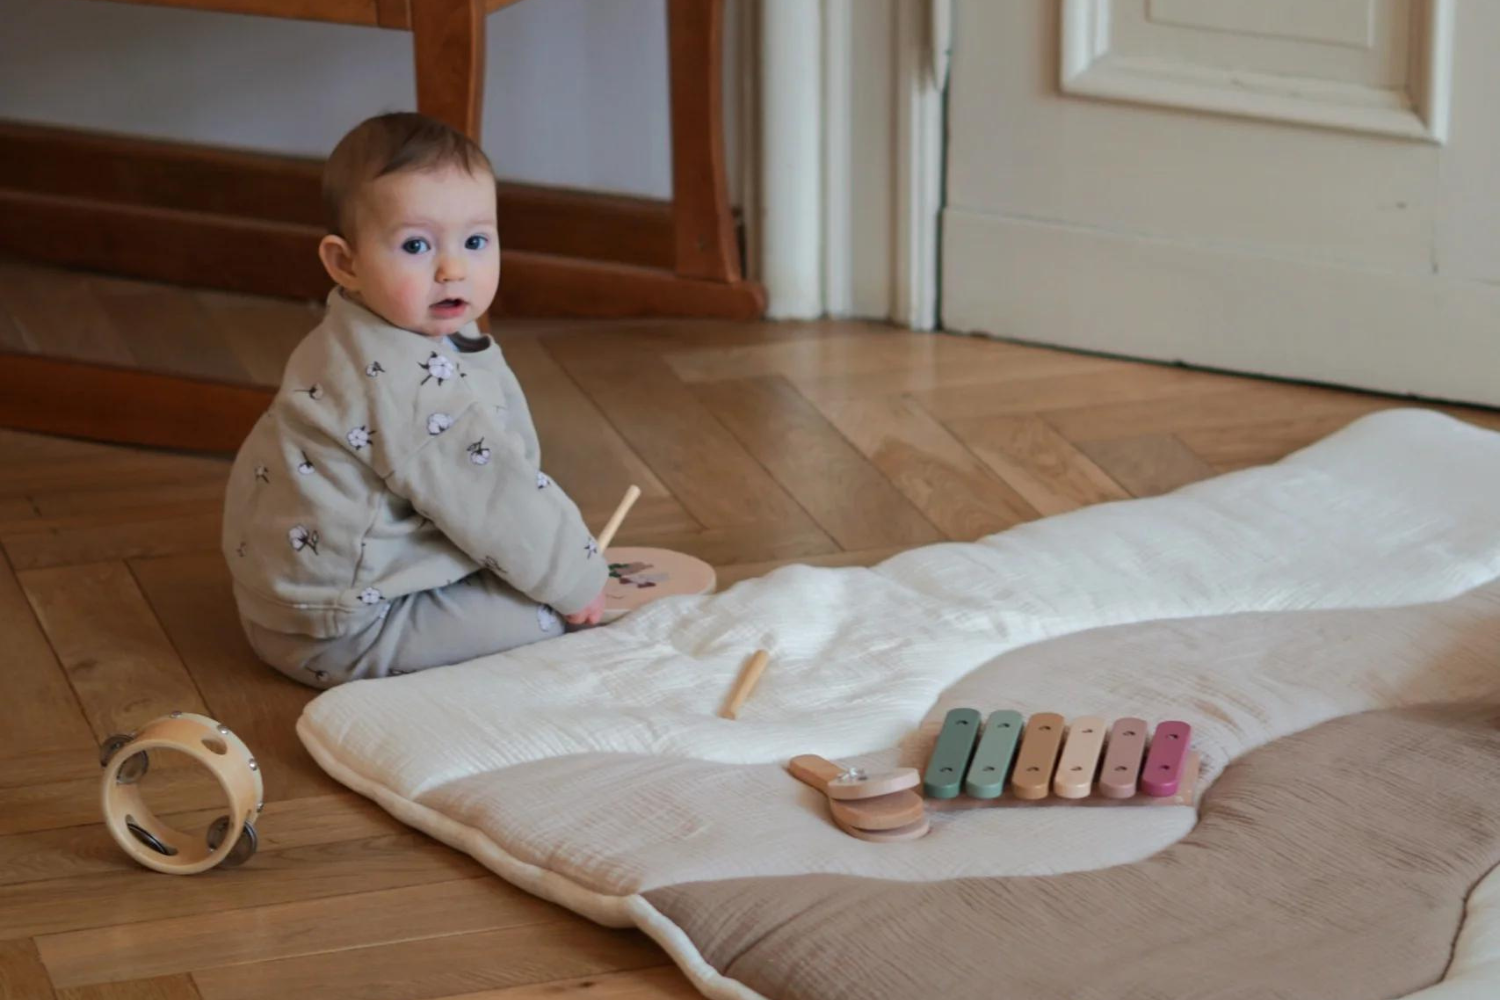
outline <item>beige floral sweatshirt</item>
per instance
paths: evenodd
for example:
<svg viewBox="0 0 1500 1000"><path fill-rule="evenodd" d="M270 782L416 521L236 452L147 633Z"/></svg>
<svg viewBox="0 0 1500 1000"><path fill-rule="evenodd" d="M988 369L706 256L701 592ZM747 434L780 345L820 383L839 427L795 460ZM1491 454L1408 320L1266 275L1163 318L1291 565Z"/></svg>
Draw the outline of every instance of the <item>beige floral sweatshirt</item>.
<svg viewBox="0 0 1500 1000"><path fill-rule="evenodd" d="M326 317L295 350L286 367L281 389L238 452L227 489L222 541L241 615L267 629L322 638L339 637L382 613L382 604L404 595L445 586L483 568L564 615L578 612L600 593L608 575L604 559L573 501L540 470L539 444L524 396L497 343L470 326L451 338L434 339L392 326L336 290L329 296Z"/></svg>

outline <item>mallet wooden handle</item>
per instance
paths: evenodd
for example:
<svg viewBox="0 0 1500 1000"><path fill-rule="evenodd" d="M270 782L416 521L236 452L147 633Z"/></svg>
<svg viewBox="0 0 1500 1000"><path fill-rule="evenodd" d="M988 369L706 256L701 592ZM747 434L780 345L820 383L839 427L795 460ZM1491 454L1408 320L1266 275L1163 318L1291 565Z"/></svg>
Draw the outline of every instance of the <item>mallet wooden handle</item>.
<svg viewBox="0 0 1500 1000"><path fill-rule="evenodd" d="M602 551L607 549L617 531L627 514L641 494L640 488L632 484L628 489L623 499L597 538L597 547Z"/></svg>
<svg viewBox="0 0 1500 1000"><path fill-rule="evenodd" d="M725 719L736 719L738 712L756 685L768 662L769 655L766 650L757 650L741 674L728 702L720 714Z"/></svg>

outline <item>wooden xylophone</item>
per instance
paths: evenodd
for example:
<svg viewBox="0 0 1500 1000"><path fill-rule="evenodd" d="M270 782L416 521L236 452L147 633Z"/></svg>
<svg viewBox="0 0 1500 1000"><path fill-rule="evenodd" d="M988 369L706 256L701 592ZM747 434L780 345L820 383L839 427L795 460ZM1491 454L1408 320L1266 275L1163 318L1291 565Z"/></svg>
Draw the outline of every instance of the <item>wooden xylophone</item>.
<svg viewBox="0 0 1500 1000"><path fill-rule="evenodd" d="M973 708L954 708L946 715L923 776L923 794L935 807L1040 802L1112 804L1191 804L1200 766L1199 755L1191 749L1192 728L1188 723L1176 720L1159 722L1153 730L1143 718L1119 718L1111 725L1102 716L1082 716L1068 723L1060 713L1040 712L1025 718L1017 710L996 710L986 720Z"/></svg>

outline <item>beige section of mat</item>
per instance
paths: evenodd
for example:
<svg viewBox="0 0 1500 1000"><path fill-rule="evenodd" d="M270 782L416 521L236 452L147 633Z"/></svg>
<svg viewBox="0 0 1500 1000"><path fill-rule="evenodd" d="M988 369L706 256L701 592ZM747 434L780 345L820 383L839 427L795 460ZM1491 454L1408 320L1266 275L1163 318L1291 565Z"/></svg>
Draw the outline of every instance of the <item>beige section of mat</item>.
<svg viewBox="0 0 1500 1000"><path fill-rule="evenodd" d="M917 884L847 876L815 875L685 884L645 894L655 908L687 933L709 964L765 996L788 1000L902 1000L926 996L957 1000L1178 1000L1190 996L1228 1000L1373 1000L1400 997L1438 981L1447 967L1469 892L1500 858L1500 707L1389 710L1344 717L1270 744L1231 765L1206 797L1199 825L1187 838L1145 861L1108 869L1039 878L976 878Z"/></svg>

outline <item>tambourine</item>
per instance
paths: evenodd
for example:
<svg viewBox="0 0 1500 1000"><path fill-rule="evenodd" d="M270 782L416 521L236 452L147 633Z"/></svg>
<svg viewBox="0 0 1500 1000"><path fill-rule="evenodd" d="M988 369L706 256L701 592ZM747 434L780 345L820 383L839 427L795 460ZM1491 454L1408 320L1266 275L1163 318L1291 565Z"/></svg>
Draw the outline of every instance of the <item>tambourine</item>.
<svg viewBox="0 0 1500 1000"><path fill-rule="evenodd" d="M258 841L254 825L264 807L264 790L259 765L244 742L223 725L203 715L177 711L151 721L134 734L110 736L101 746L103 815L109 831L120 847L140 864L163 873L184 875L241 864L255 853ZM169 827L150 810L138 784L149 768L153 750L172 750L187 756L213 774L228 804L227 812L210 825L202 838Z"/></svg>

